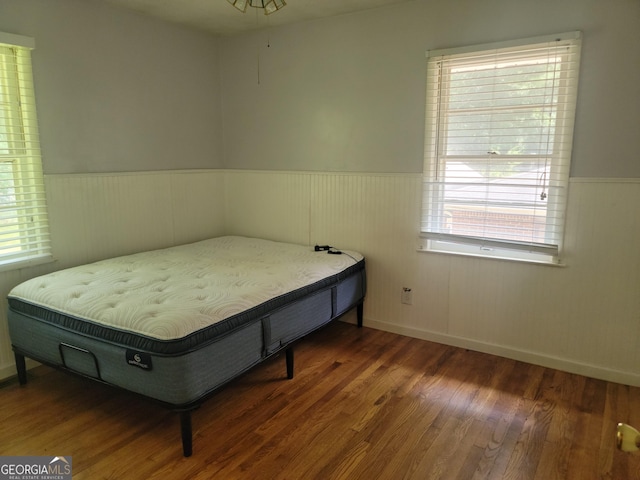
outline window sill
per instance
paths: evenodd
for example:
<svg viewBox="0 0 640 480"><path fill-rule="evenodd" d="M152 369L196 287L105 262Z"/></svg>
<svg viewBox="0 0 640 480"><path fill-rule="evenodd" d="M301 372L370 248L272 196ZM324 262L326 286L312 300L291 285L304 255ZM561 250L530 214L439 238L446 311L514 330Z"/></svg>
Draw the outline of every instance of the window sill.
<svg viewBox="0 0 640 480"><path fill-rule="evenodd" d="M485 254L477 252L467 251L457 251L446 249L429 248L425 243L423 238L421 239L424 243L420 243L417 249L418 252L433 254L449 255L484 259L491 260L497 260L536 265L555 267L564 267L568 266L560 261L544 260L538 260L531 258L520 258L513 256L504 256L497 253Z"/></svg>
<svg viewBox="0 0 640 480"><path fill-rule="evenodd" d="M10 271L22 269L55 262L55 258L51 255L45 255L41 256L32 257L20 260L7 260L3 262L0 262L0 272Z"/></svg>

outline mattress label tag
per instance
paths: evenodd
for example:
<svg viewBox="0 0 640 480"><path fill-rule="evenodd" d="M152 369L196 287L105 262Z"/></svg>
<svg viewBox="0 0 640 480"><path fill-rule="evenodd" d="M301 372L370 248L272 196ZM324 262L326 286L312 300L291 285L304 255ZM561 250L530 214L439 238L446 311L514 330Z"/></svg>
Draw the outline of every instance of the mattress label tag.
<svg viewBox="0 0 640 480"><path fill-rule="evenodd" d="M141 368L145 370L152 370L152 359L150 354L142 352L138 352L133 350L126 350L126 359L128 364Z"/></svg>

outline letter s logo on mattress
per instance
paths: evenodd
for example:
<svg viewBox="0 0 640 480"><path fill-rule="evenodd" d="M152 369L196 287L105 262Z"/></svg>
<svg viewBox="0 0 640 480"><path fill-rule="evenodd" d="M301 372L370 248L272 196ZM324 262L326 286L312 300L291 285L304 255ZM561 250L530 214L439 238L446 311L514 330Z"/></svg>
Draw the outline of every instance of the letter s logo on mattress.
<svg viewBox="0 0 640 480"><path fill-rule="evenodd" d="M126 359L128 364L141 368L145 370L152 370L152 359L150 354L131 350L126 350Z"/></svg>

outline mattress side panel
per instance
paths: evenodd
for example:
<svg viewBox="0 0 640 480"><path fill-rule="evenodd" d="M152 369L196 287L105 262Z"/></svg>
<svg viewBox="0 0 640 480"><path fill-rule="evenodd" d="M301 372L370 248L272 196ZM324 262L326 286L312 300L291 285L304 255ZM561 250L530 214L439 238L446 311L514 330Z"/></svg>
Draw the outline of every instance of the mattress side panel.
<svg viewBox="0 0 640 480"><path fill-rule="evenodd" d="M177 355L162 355L139 351L132 351L128 347L81 335L9 310L8 317L13 346L28 356L54 366L63 367L75 372L175 406L186 405L194 402L263 360L264 354L262 324L259 320L252 323L196 350ZM136 353L142 354L147 368L143 368L127 360Z"/></svg>
<svg viewBox="0 0 640 480"><path fill-rule="evenodd" d="M366 278L364 270L361 271L347 278L337 286L336 297L336 315L341 315L359 303L364 299L366 292Z"/></svg>
<svg viewBox="0 0 640 480"><path fill-rule="evenodd" d="M333 286L275 311L263 320L265 331L265 343L268 355L273 353L289 343L309 333L341 315L359 303L363 301L366 291L366 279L364 269L363 269L338 282Z"/></svg>
<svg viewBox="0 0 640 480"><path fill-rule="evenodd" d="M331 320L333 311L332 304L332 294L330 289L329 289L310 296L293 304L273 312L269 317L268 326L270 330L270 343L266 346L268 355L278 350L288 343L315 329Z"/></svg>

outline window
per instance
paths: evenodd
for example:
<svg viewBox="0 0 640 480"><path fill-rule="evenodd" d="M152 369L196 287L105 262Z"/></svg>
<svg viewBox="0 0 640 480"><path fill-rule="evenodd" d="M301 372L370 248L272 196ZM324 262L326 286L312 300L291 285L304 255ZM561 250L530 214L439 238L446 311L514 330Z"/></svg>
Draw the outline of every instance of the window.
<svg viewBox="0 0 640 480"><path fill-rule="evenodd" d="M38 262L51 257L45 194L41 162L32 76L30 50L33 46L33 40L22 36L0 33L0 267L19 262Z"/></svg>
<svg viewBox="0 0 640 480"><path fill-rule="evenodd" d="M554 263L558 261L562 241L572 143L580 52L580 32L502 44L484 45L476 48L429 51L428 58L424 184L421 236L427 239L426 250L460 253Z"/></svg>

